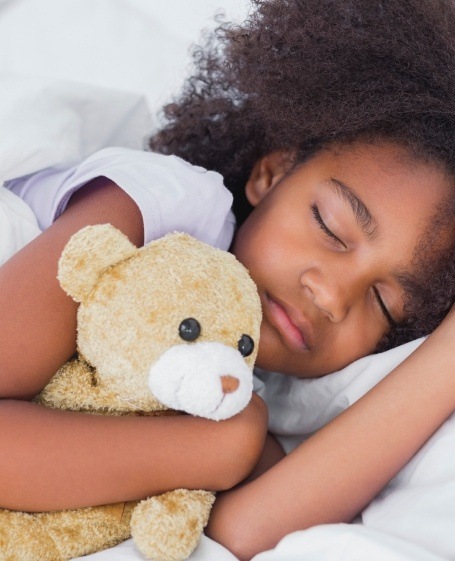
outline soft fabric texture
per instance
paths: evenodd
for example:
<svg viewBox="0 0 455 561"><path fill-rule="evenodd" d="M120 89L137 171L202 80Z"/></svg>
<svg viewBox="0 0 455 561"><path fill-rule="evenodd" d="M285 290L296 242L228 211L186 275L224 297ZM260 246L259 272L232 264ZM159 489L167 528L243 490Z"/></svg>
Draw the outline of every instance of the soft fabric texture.
<svg viewBox="0 0 455 561"><path fill-rule="evenodd" d="M0 72L14 72L33 77L67 80L141 95L148 99L152 108L159 108L181 84L182 76L189 72L189 48L191 43L198 40L202 29L214 26L214 14L223 10L230 19L243 19L249 8L249 0L165 0L80 0L39 0L0 0Z"/></svg>
<svg viewBox="0 0 455 561"><path fill-rule="evenodd" d="M141 95L40 77L23 76L12 73L2 74L2 87L0 93L0 185L9 180L34 173L48 167L57 166L68 168L106 145L117 145L137 149L142 148L142 138L146 131L150 113L145 99ZM36 216L19 197L3 186L0 190L0 231L1 237L0 264L4 263L17 251L39 234L40 230Z"/></svg>
<svg viewBox="0 0 455 561"><path fill-rule="evenodd" d="M150 111L144 97L136 93L130 93L59 80L6 73L2 75L2 87L0 93L0 143L0 182L27 175L48 167L58 166L66 168L79 162L101 148L108 146L126 146L132 148L142 148L143 139L150 125Z"/></svg>
<svg viewBox="0 0 455 561"><path fill-rule="evenodd" d="M422 338L383 353L371 355L360 359L340 370L321 378L311 379L301 379L273 372L267 372L256 368L255 390L268 404L270 416L269 428L278 438L285 451L289 452L304 440L355 402L389 373L420 345L424 339Z"/></svg>
<svg viewBox="0 0 455 561"><path fill-rule="evenodd" d="M40 232L40 230L35 216L31 209L18 197L0 185L0 265L7 261L11 256L37 236Z"/></svg>
<svg viewBox="0 0 455 561"><path fill-rule="evenodd" d="M235 220L231 211L232 195L224 186L222 177L217 173L190 164L177 157L118 147L102 149L69 169L50 168L25 177L6 182L5 186L28 204L36 215L41 229L46 229L64 210L72 194L89 181L100 176L107 177L120 186L137 204L142 214L144 226L144 244L173 231L183 231L211 245L224 249L229 247L233 235Z"/></svg>

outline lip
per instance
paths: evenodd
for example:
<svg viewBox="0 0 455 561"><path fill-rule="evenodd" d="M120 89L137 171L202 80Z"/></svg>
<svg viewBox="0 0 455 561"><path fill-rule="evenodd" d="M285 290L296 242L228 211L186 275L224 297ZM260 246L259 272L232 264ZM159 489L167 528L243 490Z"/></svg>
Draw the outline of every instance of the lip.
<svg viewBox="0 0 455 561"><path fill-rule="evenodd" d="M312 331L311 326L308 321L290 309L283 303L276 300L266 293L265 298L267 305L269 318L277 329L287 345L293 349L299 351L305 351L311 349Z"/></svg>

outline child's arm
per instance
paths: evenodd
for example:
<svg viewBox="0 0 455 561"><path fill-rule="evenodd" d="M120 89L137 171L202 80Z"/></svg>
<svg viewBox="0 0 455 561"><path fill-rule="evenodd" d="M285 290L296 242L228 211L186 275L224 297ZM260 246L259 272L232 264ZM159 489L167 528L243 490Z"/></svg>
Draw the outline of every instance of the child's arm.
<svg viewBox="0 0 455 561"><path fill-rule="evenodd" d="M140 498L175 487L218 489L230 487L248 474L259 456L266 429L266 408L256 397L246 410L232 419L218 423L186 416L173 418L119 417L102 417L51 410L23 401L35 395L75 350L76 305L61 289L56 279L58 258L66 242L75 231L88 224L110 222L124 232L137 246L142 243L142 219L136 204L116 185L106 179L98 179L82 189L73 197L67 210L50 228L0 268L0 316L2 320L0 343L0 445L2 456L0 463L0 506L13 509L38 510L74 507Z"/></svg>
<svg viewBox="0 0 455 561"><path fill-rule="evenodd" d="M8 400L0 402L0 446L2 450L2 459L0 463L0 507L16 510L36 511L70 508L140 499L176 488L219 490L230 488L248 475L260 453L266 430L266 416L264 403L255 396L249 406L237 416L222 422L210 421L189 416L161 417L123 417L99 416L47 409L32 403Z"/></svg>
<svg viewBox="0 0 455 561"><path fill-rule="evenodd" d="M73 233L86 225L110 222L126 234L132 242L139 246L143 244L143 229L141 215L136 203L117 186L101 177L79 190L72 198L66 210L51 227L25 247L0 268L0 316L2 320L0 343L0 398L28 399L36 395L64 362L76 351L76 316L77 304L61 289L57 280L57 264L63 248Z"/></svg>
<svg viewBox="0 0 455 561"><path fill-rule="evenodd" d="M387 377L351 407L265 473L250 483L221 495L216 502L207 528L208 535L223 544L241 559L250 559L254 554L273 547L286 533L323 523L350 522L410 459L455 409L455 368L453 358L453 343L455 339L455 314L453 310L438 329L409 357Z"/></svg>

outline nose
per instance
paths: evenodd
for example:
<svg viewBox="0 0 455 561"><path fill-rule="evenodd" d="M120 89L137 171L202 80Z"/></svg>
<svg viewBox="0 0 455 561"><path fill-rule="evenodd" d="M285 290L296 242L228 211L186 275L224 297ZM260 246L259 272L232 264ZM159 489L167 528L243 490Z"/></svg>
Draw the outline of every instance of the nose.
<svg viewBox="0 0 455 561"><path fill-rule="evenodd" d="M224 375L220 377L221 381L223 395L224 394L234 393L238 388L239 386L239 381L236 377L229 375Z"/></svg>
<svg viewBox="0 0 455 561"><path fill-rule="evenodd" d="M339 323L345 318L349 310L353 295L354 286L349 282L348 275L335 275L331 274L324 276L321 271L313 270L309 270L301 275L301 284L306 295L310 298L314 305L334 323Z"/></svg>

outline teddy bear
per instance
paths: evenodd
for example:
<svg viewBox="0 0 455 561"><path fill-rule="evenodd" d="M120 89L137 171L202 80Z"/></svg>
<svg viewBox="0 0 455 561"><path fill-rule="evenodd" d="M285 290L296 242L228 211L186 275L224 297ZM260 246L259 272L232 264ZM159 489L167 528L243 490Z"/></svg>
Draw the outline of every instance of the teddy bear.
<svg viewBox="0 0 455 561"><path fill-rule="evenodd" d="M252 392L252 370L257 351L261 317L261 307L256 287L245 268L230 253L216 249L182 233L173 233L154 241L139 249L110 224L87 227L74 234L65 247L59 262L58 278L62 287L79 305L77 320L77 356L62 367L35 400L43 406L95 414L124 415L159 415L187 413L221 421L241 411L249 402ZM180 561L187 558L197 545L208 519L214 496L213 492L179 489L143 501L44 513L0 512L0 561L62 561L110 547L132 536L138 548L146 558L158 561Z"/></svg>

